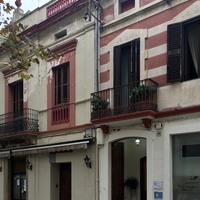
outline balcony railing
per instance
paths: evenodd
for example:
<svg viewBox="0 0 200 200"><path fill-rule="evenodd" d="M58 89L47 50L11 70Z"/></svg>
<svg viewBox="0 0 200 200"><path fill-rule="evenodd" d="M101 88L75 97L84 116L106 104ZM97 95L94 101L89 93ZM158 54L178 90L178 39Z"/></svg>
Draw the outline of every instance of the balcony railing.
<svg viewBox="0 0 200 200"><path fill-rule="evenodd" d="M93 93L91 95L92 100L91 101L92 110L91 115L91 120L97 119L114 116L130 113L147 110L156 110L157 108L157 83L150 79L145 79L145 80L124 85L110 89L108 89L101 91Z"/></svg>
<svg viewBox="0 0 200 200"><path fill-rule="evenodd" d="M57 2L53 4L48 7L47 8L47 17L50 17L61 11L70 6L77 1L79 0L60 0L58 1Z"/></svg>
<svg viewBox="0 0 200 200"><path fill-rule="evenodd" d="M7 135L20 132L31 132L33 133L38 132L38 111L29 108L25 108L27 109L20 110L16 112L12 112L1 115L0 116L0 136L5 135Z"/></svg>
<svg viewBox="0 0 200 200"><path fill-rule="evenodd" d="M69 121L69 104L61 104L63 105L59 105L52 108L51 117L52 115L52 125L56 125L65 123Z"/></svg>

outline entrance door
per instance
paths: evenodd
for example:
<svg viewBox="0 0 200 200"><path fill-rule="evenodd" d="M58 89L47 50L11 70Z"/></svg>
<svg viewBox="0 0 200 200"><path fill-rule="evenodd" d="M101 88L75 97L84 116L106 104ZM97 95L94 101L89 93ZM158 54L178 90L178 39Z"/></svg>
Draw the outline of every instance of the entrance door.
<svg viewBox="0 0 200 200"><path fill-rule="evenodd" d="M26 200L26 190L27 192L26 183L26 163L24 158L20 158L22 159L15 159L11 160L11 165L12 189L12 200Z"/></svg>
<svg viewBox="0 0 200 200"><path fill-rule="evenodd" d="M147 176L146 161L146 156L140 159L140 190L141 200L146 200L147 198Z"/></svg>
<svg viewBox="0 0 200 200"><path fill-rule="evenodd" d="M112 200L123 200L124 198L124 144L120 142L117 142L112 144Z"/></svg>
<svg viewBox="0 0 200 200"><path fill-rule="evenodd" d="M63 163L61 164L60 165L60 200L71 200L71 163Z"/></svg>
<svg viewBox="0 0 200 200"><path fill-rule="evenodd" d="M17 174L13 176L13 200L25 200L26 198L26 175L24 174Z"/></svg>

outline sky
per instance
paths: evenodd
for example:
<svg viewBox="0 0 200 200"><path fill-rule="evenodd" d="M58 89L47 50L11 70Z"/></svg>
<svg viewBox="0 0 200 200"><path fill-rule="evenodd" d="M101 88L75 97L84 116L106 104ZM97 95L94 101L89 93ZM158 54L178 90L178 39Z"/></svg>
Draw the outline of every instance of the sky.
<svg viewBox="0 0 200 200"><path fill-rule="evenodd" d="M28 10L31 11L32 11L37 8L40 7L49 1L51 0L21 0L22 5L21 7L22 11L23 9L25 14ZM15 0L4 0L4 2L6 2L10 3L10 4L15 6Z"/></svg>

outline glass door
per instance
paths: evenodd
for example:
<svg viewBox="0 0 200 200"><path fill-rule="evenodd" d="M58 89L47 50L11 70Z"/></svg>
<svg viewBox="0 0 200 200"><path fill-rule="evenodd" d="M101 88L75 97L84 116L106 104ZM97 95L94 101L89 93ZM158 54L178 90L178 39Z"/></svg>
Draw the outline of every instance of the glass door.
<svg viewBox="0 0 200 200"><path fill-rule="evenodd" d="M13 200L25 200L26 198L26 175L24 174L16 174L14 175L13 176Z"/></svg>

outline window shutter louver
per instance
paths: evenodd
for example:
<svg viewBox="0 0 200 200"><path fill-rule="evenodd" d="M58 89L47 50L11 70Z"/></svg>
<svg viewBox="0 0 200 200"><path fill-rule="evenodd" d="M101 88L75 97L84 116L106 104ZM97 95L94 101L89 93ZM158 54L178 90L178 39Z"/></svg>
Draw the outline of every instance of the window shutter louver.
<svg viewBox="0 0 200 200"><path fill-rule="evenodd" d="M131 75L132 77L131 82L136 82L140 80L140 39L137 39L133 41L132 44L132 66Z"/></svg>
<svg viewBox="0 0 200 200"><path fill-rule="evenodd" d="M120 63L121 65L120 60L120 56L121 48L120 46L116 46L115 48L114 46L114 84L115 86L119 86L121 84L120 81Z"/></svg>
<svg viewBox="0 0 200 200"><path fill-rule="evenodd" d="M173 82L178 82L182 80L182 65L181 60L182 34L182 25L181 23L177 23L177 24L168 25L167 36L167 79L168 83Z"/></svg>

